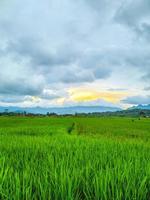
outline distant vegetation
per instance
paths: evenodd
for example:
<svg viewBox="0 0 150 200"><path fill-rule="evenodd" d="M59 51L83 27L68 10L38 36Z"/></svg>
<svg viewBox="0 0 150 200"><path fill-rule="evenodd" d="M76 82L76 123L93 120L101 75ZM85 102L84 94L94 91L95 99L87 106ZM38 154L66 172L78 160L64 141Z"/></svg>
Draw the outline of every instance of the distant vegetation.
<svg viewBox="0 0 150 200"><path fill-rule="evenodd" d="M57 116L55 117L60 116L82 116L86 117L91 116L111 116L128 117L150 117L150 110L134 109L126 109L128 110L124 110L112 112L99 112L87 113L83 113L67 114L62 114L60 115L56 113L53 113L47 112L47 114L37 114L25 112L9 112L8 110L4 112L0 112L0 116L30 116L28 117L33 116L39 116L43 117L47 116L52 117Z"/></svg>
<svg viewBox="0 0 150 200"><path fill-rule="evenodd" d="M21 117L12 116L12 117L0 116L0 200L92 200L148 200L150 196L150 119L142 117L146 113L141 113L141 118L117 117L76 117L71 116L63 117L32 117L27 116Z"/></svg>

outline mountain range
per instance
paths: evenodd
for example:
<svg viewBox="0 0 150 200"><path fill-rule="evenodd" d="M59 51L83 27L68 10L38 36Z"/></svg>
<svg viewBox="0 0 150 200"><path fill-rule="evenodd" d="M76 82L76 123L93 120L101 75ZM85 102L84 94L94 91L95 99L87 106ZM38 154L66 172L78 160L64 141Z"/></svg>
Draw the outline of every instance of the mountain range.
<svg viewBox="0 0 150 200"><path fill-rule="evenodd" d="M138 104L140 105L134 106L129 108L130 110L135 109L146 110L150 110L150 104L145 104L147 105Z"/></svg>
<svg viewBox="0 0 150 200"><path fill-rule="evenodd" d="M98 106L73 106L71 107L52 107L48 108L40 107L0 107L0 112L7 112L24 113L22 112L37 114L47 114L48 112L50 113L63 114L67 114L84 113L88 113L105 112L112 112L119 111L122 109L118 107L114 107Z"/></svg>
<svg viewBox="0 0 150 200"><path fill-rule="evenodd" d="M42 107L17 107L13 106L5 107L0 106L0 112L8 112L21 113L25 112L27 113L40 114L55 113L60 115L67 114L84 113L94 113L111 112L122 111L122 109L118 107L114 107L100 106L81 106L63 107L48 107L50 108ZM127 109L128 110L150 110L150 104L145 105L139 104L141 105L134 106Z"/></svg>

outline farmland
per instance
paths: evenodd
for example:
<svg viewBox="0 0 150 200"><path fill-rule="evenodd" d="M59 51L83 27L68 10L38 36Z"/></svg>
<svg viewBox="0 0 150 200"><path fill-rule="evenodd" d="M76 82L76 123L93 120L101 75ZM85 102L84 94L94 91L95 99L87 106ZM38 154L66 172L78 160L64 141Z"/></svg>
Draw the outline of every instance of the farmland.
<svg viewBox="0 0 150 200"><path fill-rule="evenodd" d="M143 118L99 117L8 117L0 117L0 200L63 200L123 200L150 200L150 119Z"/></svg>

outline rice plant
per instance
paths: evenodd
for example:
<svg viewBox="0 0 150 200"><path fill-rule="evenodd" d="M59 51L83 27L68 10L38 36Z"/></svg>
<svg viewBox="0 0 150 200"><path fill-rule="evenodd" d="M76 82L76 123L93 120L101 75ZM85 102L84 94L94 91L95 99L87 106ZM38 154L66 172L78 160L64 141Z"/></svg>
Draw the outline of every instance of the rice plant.
<svg viewBox="0 0 150 200"><path fill-rule="evenodd" d="M35 118L31 123L31 119L0 118L0 199L3 200L55 200L105 200L150 200L150 144L149 140L150 132L146 131L150 129L150 123L148 119L143 119L137 122L137 126L133 128L131 119L119 119L121 118L108 119L100 118L102 119L67 118L61 118L57 119L53 118L45 118L41 119ZM78 134L76 129L73 134L69 135L66 128L74 123L83 127L82 134ZM130 137L130 134L136 134L137 130L137 137ZM104 124L110 125L110 127L104 126ZM120 136L118 132L120 126ZM16 123L14 126L14 120Z"/></svg>

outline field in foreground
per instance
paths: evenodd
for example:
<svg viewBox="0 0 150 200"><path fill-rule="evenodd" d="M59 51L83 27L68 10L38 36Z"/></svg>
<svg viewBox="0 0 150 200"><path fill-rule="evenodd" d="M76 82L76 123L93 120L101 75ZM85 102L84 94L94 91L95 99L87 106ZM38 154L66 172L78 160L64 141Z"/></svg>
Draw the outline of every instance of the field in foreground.
<svg viewBox="0 0 150 200"><path fill-rule="evenodd" d="M7 199L12 200L78 200L82 199L93 200L150 200L150 119L112 118L60 118L46 118L4 117L0 117L0 200Z"/></svg>

